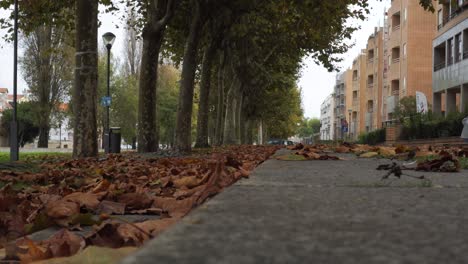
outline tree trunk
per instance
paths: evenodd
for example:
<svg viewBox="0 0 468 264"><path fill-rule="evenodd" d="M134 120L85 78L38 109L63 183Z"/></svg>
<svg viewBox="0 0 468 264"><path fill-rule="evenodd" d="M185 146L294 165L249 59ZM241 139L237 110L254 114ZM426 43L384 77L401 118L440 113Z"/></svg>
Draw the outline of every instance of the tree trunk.
<svg viewBox="0 0 468 264"><path fill-rule="evenodd" d="M243 99L242 92L243 91L239 90L236 96L238 99L237 98L236 115L236 132L237 144L241 144L241 131L242 126L241 121L242 123L242 111Z"/></svg>
<svg viewBox="0 0 468 264"><path fill-rule="evenodd" d="M183 66L181 78L181 84L177 117L176 130L176 142L175 144L177 149L183 151L190 151L192 142L191 137L191 131L194 88L194 82L197 63L196 58L198 49L198 45L200 41L200 35L203 23L201 16L201 8L199 0L193 0L194 6L189 35L186 43L183 60Z"/></svg>
<svg viewBox="0 0 468 264"><path fill-rule="evenodd" d="M155 32L157 33L147 32L143 33L143 48L140 72L139 89L139 103L138 126L138 153L156 152L158 149L159 142L159 137L156 114L157 115L156 105L157 101L157 95L156 91L157 87L159 55L161 45L163 38L163 32Z"/></svg>
<svg viewBox="0 0 468 264"><path fill-rule="evenodd" d="M223 140L224 126L225 105L224 102L224 81L226 70L225 56L225 52L222 50L220 57L220 63L218 73L217 100L216 114L215 135L214 137L215 145L222 145Z"/></svg>
<svg viewBox="0 0 468 264"><path fill-rule="evenodd" d="M74 144L73 153L74 157L96 157L98 154L96 110L97 106L98 65L97 40L98 16L98 1L92 0L77 0L76 5L76 47L76 58L75 79L73 95L74 129Z"/></svg>
<svg viewBox="0 0 468 264"><path fill-rule="evenodd" d="M211 80L213 61L216 51L216 43L212 42L205 50L203 59L202 68L202 72L200 88L200 96L199 109L197 123L197 131L196 148L202 148L209 147L208 137L209 117L209 103L211 84Z"/></svg>
<svg viewBox="0 0 468 264"><path fill-rule="evenodd" d="M264 144L263 135L264 134L263 129L263 121L261 120L259 121L258 134L258 145L262 145Z"/></svg>
<svg viewBox="0 0 468 264"><path fill-rule="evenodd" d="M231 89L228 91L226 108L225 123L224 127L223 144L226 145L230 145L239 144L239 141L237 125L237 108L239 105L238 101L240 100L238 91L241 89L241 83L239 82L231 86Z"/></svg>
<svg viewBox="0 0 468 264"><path fill-rule="evenodd" d="M253 121L249 119L246 121L245 130L245 144L252 145L253 143L253 134L252 127Z"/></svg>
<svg viewBox="0 0 468 264"><path fill-rule="evenodd" d="M49 126L41 126L39 129L38 147L39 148L48 148L49 132Z"/></svg>

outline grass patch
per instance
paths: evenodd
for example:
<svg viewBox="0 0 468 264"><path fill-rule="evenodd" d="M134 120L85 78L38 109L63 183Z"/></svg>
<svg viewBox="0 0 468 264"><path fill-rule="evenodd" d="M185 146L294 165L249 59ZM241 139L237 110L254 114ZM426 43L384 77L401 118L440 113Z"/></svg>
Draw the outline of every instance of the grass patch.
<svg viewBox="0 0 468 264"><path fill-rule="evenodd" d="M44 153L46 152L28 152L26 153L20 153L20 161L25 161L30 162L47 160L52 159L68 159L72 157L72 153L50 152ZM10 154L7 152L0 152L0 163L9 162L10 162Z"/></svg>
<svg viewBox="0 0 468 264"><path fill-rule="evenodd" d="M459 158L461 169L463 169L468 170L468 158Z"/></svg>
<svg viewBox="0 0 468 264"><path fill-rule="evenodd" d="M277 156L276 158L277 160L290 161L303 161L307 160L303 155L289 154L290 155Z"/></svg>

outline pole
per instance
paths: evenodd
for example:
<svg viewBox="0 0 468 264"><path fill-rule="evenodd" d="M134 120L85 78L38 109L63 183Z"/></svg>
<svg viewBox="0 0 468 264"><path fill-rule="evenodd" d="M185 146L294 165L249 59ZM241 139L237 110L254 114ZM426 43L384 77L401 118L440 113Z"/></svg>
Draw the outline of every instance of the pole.
<svg viewBox="0 0 468 264"><path fill-rule="evenodd" d="M106 153L110 153L111 142L110 137L110 108L109 103L106 107L106 126L107 142L107 146ZM109 46L107 46L108 53L107 64L107 96L109 99L110 95L110 55L111 47Z"/></svg>
<svg viewBox="0 0 468 264"><path fill-rule="evenodd" d="M15 0L14 5L14 61L13 96L13 119L11 123L10 130L10 160L13 162L19 160L18 134L17 108L17 74L18 52L18 0Z"/></svg>

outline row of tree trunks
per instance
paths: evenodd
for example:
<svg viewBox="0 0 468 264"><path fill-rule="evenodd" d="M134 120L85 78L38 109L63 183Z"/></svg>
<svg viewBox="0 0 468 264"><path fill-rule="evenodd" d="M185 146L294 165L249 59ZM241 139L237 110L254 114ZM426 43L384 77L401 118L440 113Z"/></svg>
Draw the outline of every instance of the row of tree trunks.
<svg viewBox="0 0 468 264"><path fill-rule="evenodd" d="M225 96L224 92L225 86L226 63L226 54L223 50L220 53L220 60L218 74L217 78L218 82L217 91L217 99L216 114L215 127L214 144L218 146L222 145L223 139L223 135L224 131L223 129L224 125L225 105Z"/></svg>
<svg viewBox="0 0 468 264"><path fill-rule="evenodd" d="M191 136L192 113L193 107L194 83L197 64L197 55L199 42L203 24L203 20L201 14L201 6L199 0L192 0L194 8L190 26L190 32L186 44L184 52L182 73L181 76L181 86L179 96L179 101L176 128L176 148L181 151L190 151L192 143Z"/></svg>
<svg viewBox="0 0 468 264"><path fill-rule="evenodd" d="M205 49L203 58L202 67L200 89L200 96L199 109L197 123L197 135L195 147L198 148L204 148L209 147L208 137L209 119L209 102L211 86L211 81L213 65L214 59L216 54L217 46L215 41L211 41L210 45Z"/></svg>
<svg viewBox="0 0 468 264"><path fill-rule="evenodd" d="M223 144L226 145L240 144L240 138L239 134L240 130L239 128L240 126L239 109L238 109L241 104L241 99L242 83L236 78L232 85L231 85L226 98L226 110L224 128L223 140Z"/></svg>

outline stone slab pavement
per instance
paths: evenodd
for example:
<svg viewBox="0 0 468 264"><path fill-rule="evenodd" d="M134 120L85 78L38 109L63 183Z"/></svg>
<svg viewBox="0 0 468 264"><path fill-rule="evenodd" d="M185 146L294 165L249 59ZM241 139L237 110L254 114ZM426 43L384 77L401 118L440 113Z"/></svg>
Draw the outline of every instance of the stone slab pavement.
<svg viewBox="0 0 468 264"><path fill-rule="evenodd" d="M149 243L135 254L126 258L122 263L191 263L195 264L228 263L413 263L468 263L468 171L454 174L440 173L423 173L409 172L415 175L424 174L428 180L424 181L409 178L380 181L383 172L374 170L378 164L388 163L388 160L357 159L345 154L347 161L280 161L272 159L265 162L251 175L250 179L240 181L192 212L179 223Z"/></svg>

